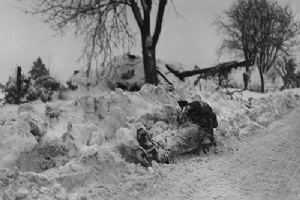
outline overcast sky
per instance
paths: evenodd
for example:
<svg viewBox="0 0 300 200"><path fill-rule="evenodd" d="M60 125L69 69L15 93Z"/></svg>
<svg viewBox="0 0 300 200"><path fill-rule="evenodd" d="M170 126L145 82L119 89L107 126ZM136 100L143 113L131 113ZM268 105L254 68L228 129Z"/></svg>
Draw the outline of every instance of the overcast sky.
<svg viewBox="0 0 300 200"><path fill-rule="evenodd" d="M77 60L81 54L82 46L81 42L70 33L62 37L58 36L50 29L48 25L43 23L41 18L31 16L25 14L15 7L25 7L29 5L30 0L23 0L20 2L16 0L0 0L0 82L4 83L18 64L27 72L35 59L39 56L43 59L47 66L51 66L52 71L60 80L66 80L72 73L72 71L81 67ZM218 15L221 15L224 10L228 9L234 0L174 0L177 9L183 19L177 16L171 3L169 3L166 12L162 32L157 49L157 57L169 61L177 61L189 66L197 65L201 67L205 67L213 65L219 61L216 52L221 42L222 37L216 32L216 28L212 24ZM299 20L300 4L300 0L279 0L280 3L290 3Z"/></svg>

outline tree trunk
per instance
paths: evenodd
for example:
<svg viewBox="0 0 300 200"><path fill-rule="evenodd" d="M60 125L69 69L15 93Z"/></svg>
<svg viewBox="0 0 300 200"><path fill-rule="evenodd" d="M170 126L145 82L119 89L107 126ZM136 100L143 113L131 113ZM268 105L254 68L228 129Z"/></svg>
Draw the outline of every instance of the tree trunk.
<svg viewBox="0 0 300 200"><path fill-rule="evenodd" d="M244 85L244 89L247 90L248 88L249 81L249 77L246 76L247 75L248 75L250 70L249 67L249 66L246 67L246 71L245 74L246 72L245 76L243 74Z"/></svg>
<svg viewBox="0 0 300 200"><path fill-rule="evenodd" d="M257 67L259 68L259 72L261 81L261 92L264 93L265 92L264 81L263 71L262 71L261 67Z"/></svg>
<svg viewBox="0 0 300 200"><path fill-rule="evenodd" d="M287 79L285 78L283 78L283 84L282 89L286 89L287 87Z"/></svg>
<svg viewBox="0 0 300 200"><path fill-rule="evenodd" d="M150 84L157 85L158 83L158 77L156 69L156 62L155 47L152 46L152 39L150 36L146 37L143 37L142 35L142 40L143 46L142 44L143 52L143 59L145 78L145 82Z"/></svg>
<svg viewBox="0 0 300 200"><path fill-rule="evenodd" d="M168 0L160 0L158 4L157 16L156 17L156 22L153 35L151 37L151 17L152 3L155 2L151 0L141 1L139 5L138 2L134 0L130 0L129 6L131 6L133 13L141 32L142 47L143 55L143 59L145 78L145 82L150 84L157 85L158 83L158 79L156 63L156 47L158 42L162 27L163 18L165 10ZM140 8L142 8L143 16L140 11Z"/></svg>

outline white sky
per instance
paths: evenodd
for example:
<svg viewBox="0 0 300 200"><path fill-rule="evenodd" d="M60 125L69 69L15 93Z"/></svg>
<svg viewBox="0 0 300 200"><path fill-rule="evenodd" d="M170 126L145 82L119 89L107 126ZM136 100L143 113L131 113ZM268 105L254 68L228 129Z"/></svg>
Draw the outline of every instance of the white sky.
<svg viewBox="0 0 300 200"><path fill-rule="evenodd" d="M5 83L8 77L14 70L17 65L21 65L24 70L28 71L32 65L33 62L39 55L47 66L51 66L53 74L60 79L65 80L72 74L72 71L81 67L77 60L81 56L82 45L78 39L74 38L72 34L67 34L62 37L58 36L50 29L48 25L43 23L41 18L35 16L27 15L14 7L25 7L29 5L30 1L26 0L19 1L15 0L0 0L0 82ZM228 9L234 0L174 0L177 9L184 19L176 16L170 0L166 11L163 28L157 49L157 57L169 61L177 61L187 65L192 66L196 64L201 67L207 67L215 64L219 62L216 52L221 42L222 36L216 32L216 28L212 24L218 15L221 15L224 10ZM277 0L281 3L290 3L299 20L300 4L300 0Z"/></svg>

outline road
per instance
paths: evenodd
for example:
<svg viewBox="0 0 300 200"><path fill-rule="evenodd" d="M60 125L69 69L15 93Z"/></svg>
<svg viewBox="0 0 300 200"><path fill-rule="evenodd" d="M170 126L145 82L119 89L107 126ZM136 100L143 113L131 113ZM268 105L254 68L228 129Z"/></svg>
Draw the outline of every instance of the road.
<svg viewBox="0 0 300 200"><path fill-rule="evenodd" d="M199 199L208 200L212 199L217 200L300 200L300 108L296 109L283 119L271 125L266 132L257 135L246 141L241 142L239 151L235 153L217 156L190 158L178 163L163 167L159 171L160 176L151 182L147 188L139 196L143 199L161 199L165 200L172 199Z"/></svg>

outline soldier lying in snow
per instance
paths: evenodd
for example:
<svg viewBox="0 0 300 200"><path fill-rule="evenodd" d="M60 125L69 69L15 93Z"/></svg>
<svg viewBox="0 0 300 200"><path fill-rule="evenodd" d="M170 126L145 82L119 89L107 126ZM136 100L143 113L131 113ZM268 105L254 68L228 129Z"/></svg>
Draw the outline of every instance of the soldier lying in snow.
<svg viewBox="0 0 300 200"><path fill-rule="evenodd" d="M160 163L168 163L170 159L178 155L191 152L199 151L202 149L204 153L208 153L210 145L216 146L215 139L213 133L213 128L216 128L218 125L217 118L211 107L207 103L196 101L189 103L186 101L179 101L178 103L182 109L181 113L178 117L178 122L180 125L176 135L174 135L170 138L168 138L166 146L159 145L159 143L151 139L148 134L146 130L140 128L137 132L137 140L140 145L137 153L139 161L145 166L151 166L151 161L154 160Z"/></svg>
<svg viewBox="0 0 300 200"><path fill-rule="evenodd" d="M207 135L212 145L216 146L215 137L214 139L213 132L213 128L217 128L218 124L216 115L208 104L204 102L194 101L190 103L186 101L180 101L178 102L182 110L181 114L182 115L178 117L178 123L181 124L188 122L190 122L196 124L207 132Z"/></svg>

